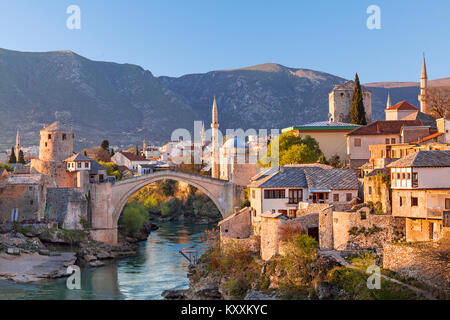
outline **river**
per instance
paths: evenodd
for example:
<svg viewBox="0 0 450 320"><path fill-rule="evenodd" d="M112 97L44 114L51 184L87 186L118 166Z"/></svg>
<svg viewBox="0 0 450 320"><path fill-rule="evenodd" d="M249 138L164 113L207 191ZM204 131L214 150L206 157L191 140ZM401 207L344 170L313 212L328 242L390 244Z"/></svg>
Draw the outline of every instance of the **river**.
<svg viewBox="0 0 450 320"><path fill-rule="evenodd" d="M188 288L189 282L187 278L188 262L178 251L190 247L201 252L204 245L205 230L211 229L211 226L179 222L159 222L160 229L151 233L147 241L140 243L136 255L132 257L107 263L105 266L97 268L81 268L81 290L69 290L66 286L66 279L49 280L33 284L19 284L6 281L0 281L0 299L24 299L28 300L49 299L55 300L68 299L77 300L81 299L146 300L162 299L161 294L164 290Z"/></svg>

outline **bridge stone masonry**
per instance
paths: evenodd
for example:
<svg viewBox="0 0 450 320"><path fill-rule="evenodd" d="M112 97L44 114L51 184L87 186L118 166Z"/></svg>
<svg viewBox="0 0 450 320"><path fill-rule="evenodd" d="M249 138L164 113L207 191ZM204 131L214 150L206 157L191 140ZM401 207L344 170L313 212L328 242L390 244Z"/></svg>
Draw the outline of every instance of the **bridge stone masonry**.
<svg viewBox="0 0 450 320"><path fill-rule="evenodd" d="M232 214L235 207L240 205L243 195L242 187L237 186L232 182L186 172L169 170L163 170L142 176L128 179L114 183L110 183L94 184L90 189L90 219L92 223L92 227L91 234L94 240L115 244L118 240L118 221L122 211L130 197L140 189L147 185L157 181L167 179L185 182L197 188L207 195L214 202L224 219Z"/></svg>

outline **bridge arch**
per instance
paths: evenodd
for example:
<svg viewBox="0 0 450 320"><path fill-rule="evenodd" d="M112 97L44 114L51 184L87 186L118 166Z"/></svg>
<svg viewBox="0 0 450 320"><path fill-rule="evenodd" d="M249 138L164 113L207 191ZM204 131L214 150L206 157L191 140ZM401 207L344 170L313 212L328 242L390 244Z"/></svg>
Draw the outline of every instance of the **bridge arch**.
<svg viewBox="0 0 450 320"><path fill-rule="evenodd" d="M111 243L117 243L117 234L118 220L123 209L131 196L140 189L154 182L166 179L184 182L195 187L205 193L213 202L217 207L224 219L233 213L234 206L239 205L241 200L242 192L233 182L213 178L196 174L179 171L167 170L163 170L142 176L128 179L114 183L99 184L94 186L92 202L92 225L91 234L95 240Z"/></svg>

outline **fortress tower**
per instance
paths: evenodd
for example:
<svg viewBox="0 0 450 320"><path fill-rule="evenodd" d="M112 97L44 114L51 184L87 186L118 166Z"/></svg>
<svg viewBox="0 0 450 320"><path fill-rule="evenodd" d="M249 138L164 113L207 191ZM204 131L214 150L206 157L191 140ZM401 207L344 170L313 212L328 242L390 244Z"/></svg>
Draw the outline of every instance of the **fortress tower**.
<svg viewBox="0 0 450 320"><path fill-rule="evenodd" d="M351 123L350 114L352 103L353 94L354 86L354 81L348 81L343 84L339 85L335 85L333 89L329 94L329 113L331 114L331 118L333 122L338 122ZM366 115L366 120L369 124L372 120L372 100L371 102L372 93L371 91L362 86L363 102Z"/></svg>
<svg viewBox="0 0 450 320"><path fill-rule="evenodd" d="M219 145L218 136L219 132L218 131L219 127L218 118L218 114L216 100L215 95L214 98L212 112L212 121L211 125L212 131L212 161L211 176L214 178L219 178L219 173L220 169L219 164Z"/></svg>
<svg viewBox="0 0 450 320"><path fill-rule="evenodd" d="M66 171L65 163L63 161L73 155L74 145L74 134L71 126L57 121L50 125L43 128L40 132L40 139L39 158L31 160L31 173L40 173L46 176L46 183L48 187L71 188L76 186L76 181L71 174Z"/></svg>

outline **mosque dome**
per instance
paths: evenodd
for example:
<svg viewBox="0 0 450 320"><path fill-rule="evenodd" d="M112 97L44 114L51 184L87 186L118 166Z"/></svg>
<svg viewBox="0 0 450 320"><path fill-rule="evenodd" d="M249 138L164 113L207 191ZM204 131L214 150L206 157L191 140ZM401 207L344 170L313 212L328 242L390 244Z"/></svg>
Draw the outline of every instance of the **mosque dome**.
<svg viewBox="0 0 450 320"><path fill-rule="evenodd" d="M247 148L247 146L244 140L237 137L234 137L229 139L224 143L223 148L232 149L243 149Z"/></svg>

